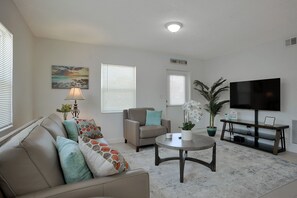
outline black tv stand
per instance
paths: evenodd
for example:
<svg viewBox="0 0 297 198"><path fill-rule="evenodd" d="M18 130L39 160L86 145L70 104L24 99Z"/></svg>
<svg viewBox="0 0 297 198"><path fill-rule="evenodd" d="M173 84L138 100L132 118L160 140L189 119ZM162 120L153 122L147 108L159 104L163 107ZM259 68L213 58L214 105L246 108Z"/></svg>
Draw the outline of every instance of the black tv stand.
<svg viewBox="0 0 297 198"><path fill-rule="evenodd" d="M257 121L258 113L256 109L255 114L255 122L248 121L242 120L230 120L222 119L219 121L223 122L223 126L221 136L221 140L223 140L235 143L246 146L265 151L270 152L276 155L280 152L286 151L285 133L284 130L290 127L287 125L280 125L276 124L272 126L270 125L266 125ZM259 132L260 128L267 129L275 131L275 133L273 134ZM252 131L246 129L242 129L234 127L234 125L241 126L245 126L250 129L253 128L255 129ZM259 140L263 140L273 142L270 144L259 142ZM225 138L225 132L229 132L230 136ZM278 146L280 142L281 146ZM228 128L226 127L228 123Z"/></svg>
<svg viewBox="0 0 297 198"><path fill-rule="evenodd" d="M257 127L258 123L258 110L255 110L255 125L257 126L254 127L255 133L255 140L254 141L255 147L259 147L259 143L258 142L259 138L256 138L260 136L259 135L258 129L260 128Z"/></svg>

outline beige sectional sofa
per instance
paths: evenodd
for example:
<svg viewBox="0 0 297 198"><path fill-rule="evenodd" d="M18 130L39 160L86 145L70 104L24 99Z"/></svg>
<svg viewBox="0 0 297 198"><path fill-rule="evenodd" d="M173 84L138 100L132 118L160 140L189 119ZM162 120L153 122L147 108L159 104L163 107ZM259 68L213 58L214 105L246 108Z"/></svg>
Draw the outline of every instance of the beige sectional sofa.
<svg viewBox="0 0 297 198"><path fill-rule="evenodd" d="M150 196L149 183L149 176L147 172L141 169L133 170L117 175L106 177L94 178L86 181L70 184L65 184L55 144L55 140L57 136L67 137L62 121L55 113L47 117L35 120L1 138L0 139L0 198L5 197L45 197L66 198L103 197L138 198L147 198Z"/></svg>

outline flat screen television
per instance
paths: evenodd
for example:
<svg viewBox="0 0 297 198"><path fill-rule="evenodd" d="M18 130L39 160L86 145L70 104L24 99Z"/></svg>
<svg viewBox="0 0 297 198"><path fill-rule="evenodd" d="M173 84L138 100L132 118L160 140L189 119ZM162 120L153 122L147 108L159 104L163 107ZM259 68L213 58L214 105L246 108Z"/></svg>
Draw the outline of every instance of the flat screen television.
<svg viewBox="0 0 297 198"><path fill-rule="evenodd" d="M276 78L272 79L254 80L250 81L232 82L230 84L230 108L245 109L261 110L276 111L280 111L280 103L281 99L280 92L280 78Z"/></svg>

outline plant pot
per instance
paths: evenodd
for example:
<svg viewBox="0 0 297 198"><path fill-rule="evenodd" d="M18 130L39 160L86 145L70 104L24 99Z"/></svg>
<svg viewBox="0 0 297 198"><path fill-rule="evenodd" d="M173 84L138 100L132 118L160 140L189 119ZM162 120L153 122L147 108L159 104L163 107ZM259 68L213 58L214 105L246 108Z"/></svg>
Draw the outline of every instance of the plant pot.
<svg viewBox="0 0 297 198"><path fill-rule="evenodd" d="M192 140L192 131L190 130L182 130L181 135L182 133L182 140L184 141L188 141Z"/></svg>
<svg viewBox="0 0 297 198"><path fill-rule="evenodd" d="M212 137L215 136L217 128L218 127L207 127L207 129L208 135Z"/></svg>

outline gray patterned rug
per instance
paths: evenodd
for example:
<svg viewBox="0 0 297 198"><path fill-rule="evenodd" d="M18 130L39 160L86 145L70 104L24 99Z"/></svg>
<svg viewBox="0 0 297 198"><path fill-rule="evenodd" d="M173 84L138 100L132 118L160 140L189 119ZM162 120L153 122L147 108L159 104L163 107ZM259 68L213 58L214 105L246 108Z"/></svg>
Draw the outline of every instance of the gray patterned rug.
<svg viewBox="0 0 297 198"><path fill-rule="evenodd" d="M139 153L136 153L134 148L126 144L113 144L113 147L118 149L122 153L132 169L142 168L148 171L150 176L150 182L151 198L243 198L256 198L278 187L297 179L297 165L281 159L277 156L264 152L219 140L216 137L217 147L217 161L216 172L212 172L208 167L192 162L186 160L184 176L184 183L179 183L179 161L172 161L164 162L157 166L154 165L154 147L148 147L141 149ZM188 153L190 157L198 158L210 162L212 149L201 151L193 151ZM159 148L159 157L178 156L178 152L164 148Z"/></svg>

